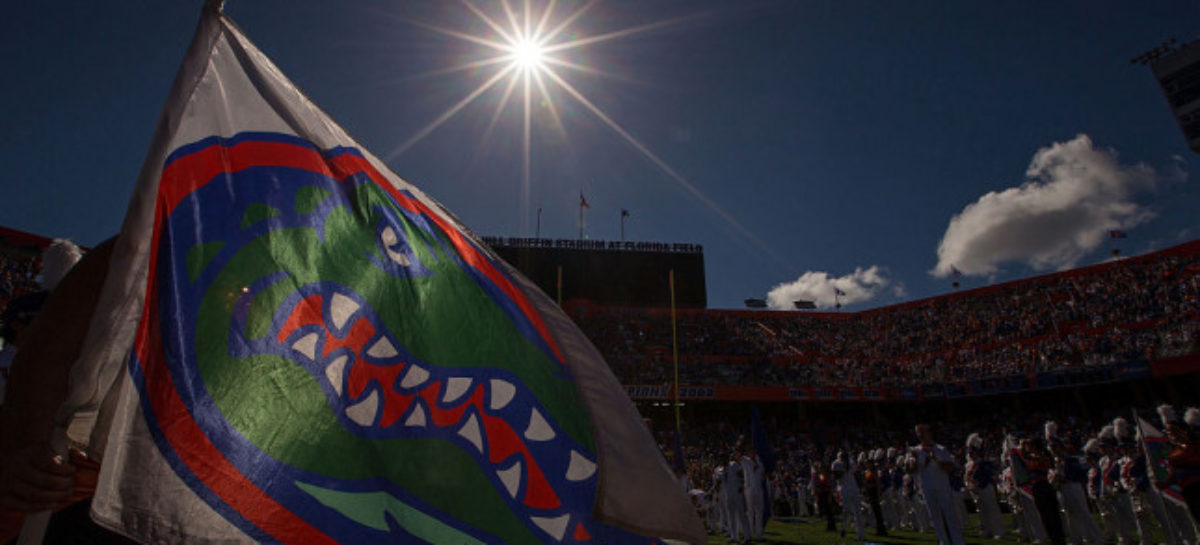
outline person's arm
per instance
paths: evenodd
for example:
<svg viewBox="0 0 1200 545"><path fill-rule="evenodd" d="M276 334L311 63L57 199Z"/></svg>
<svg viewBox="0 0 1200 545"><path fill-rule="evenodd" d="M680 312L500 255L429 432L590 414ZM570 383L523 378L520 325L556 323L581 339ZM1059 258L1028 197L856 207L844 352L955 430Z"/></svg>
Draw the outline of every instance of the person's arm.
<svg viewBox="0 0 1200 545"><path fill-rule="evenodd" d="M42 311L27 330L23 331L17 353L10 371L4 410L0 415L0 507L8 510L32 512L48 509L69 493L73 482L74 467L50 450L49 441L55 425L55 417L67 394L70 371L80 352L107 273L114 238L110 239L87 254L58 285L48 298Z"/></svg>

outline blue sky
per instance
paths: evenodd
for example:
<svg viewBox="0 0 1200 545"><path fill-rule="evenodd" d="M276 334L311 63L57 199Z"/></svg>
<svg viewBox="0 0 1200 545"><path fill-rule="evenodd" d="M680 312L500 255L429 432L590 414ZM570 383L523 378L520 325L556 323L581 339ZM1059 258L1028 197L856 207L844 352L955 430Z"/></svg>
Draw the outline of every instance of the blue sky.
<svg viewBox="0 0 1200 545"><path fill-rule="evenodd" d="M1188 174L1196 165L1149 70L1128 64L1130 58L1170 37L1188 41L1200 33L1200 5L1192 1L1140 3L1088 2L775 2L611 1L597 3L565 30L563 41L666 21L670 24L561 52L559 57L604 73L554 69L661 162L655 163L553 83L549 98L562 119L561 132L535 91L528 198L523 190L521 102L515 95L485 140L485 130L505 87L490 89L400 155L392 152L495 73L492 67L435 76L427 73L483 57L483 47L425 29L411 21L487 36L491 31L459 3L230 0L225 10L301 89L394 170L439 200L479 234L532 236L535 207L543 207L543 236L574 238L579 191L591 202L586 229L590 238L617 239L621 208L632 211L626 228L630 239L704 244L711 307L735 307L786 282L776 299L813 298L826 303L836 285L860 308L946 292L951 280L930 274L954 263L969 287L1104 260L1111 246L1095 234L1116 227L1129 233L1121 248L1132 254L1200 237L1200 190ZM8 76L0 94L6 108L0 158L7 167L0 204L0 224L91 245L116 232L168 88L197 21L199 2L61 2L53 10L32 2L12 5L0 28L0 67ZM565 0L556 3L555 21L582 5ZM1035 185L1019 189L1039 151ZM478 1L480 9L502 19L498 4ZM717 208L682 187L682 179ZM948 235L952 216L962 220Z"/></svg>

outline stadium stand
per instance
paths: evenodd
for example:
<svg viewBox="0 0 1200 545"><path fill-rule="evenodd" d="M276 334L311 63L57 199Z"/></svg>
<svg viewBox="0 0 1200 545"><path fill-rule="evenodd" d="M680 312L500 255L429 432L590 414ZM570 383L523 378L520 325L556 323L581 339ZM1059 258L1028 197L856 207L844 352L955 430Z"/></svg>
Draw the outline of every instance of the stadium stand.
<svg viewBox="0 0 1200 545"><path fill-rule="evenodd" d="M0 312L6 307L10 299L36 291L40 289L36 281L36 277L41 268L40 257L42 250L51 243L51 239L16 230L0 227Z"/></svg>
<svg viewBox="0 0 1200 545"><path fill-rule="evenodd" d="M700 386L767 386L900 389L966 381L993 380L1053 371L1110 369L1134 362L1153 362L1196 353L1200 321L1200 240L1147 255L855 313L701 310L679 310L677 323L681 384ZM570 301L566 309L600 349L622 382L629 385L663 384L671 379L671 325L668 309L597 306L584 301Z"/></svg>

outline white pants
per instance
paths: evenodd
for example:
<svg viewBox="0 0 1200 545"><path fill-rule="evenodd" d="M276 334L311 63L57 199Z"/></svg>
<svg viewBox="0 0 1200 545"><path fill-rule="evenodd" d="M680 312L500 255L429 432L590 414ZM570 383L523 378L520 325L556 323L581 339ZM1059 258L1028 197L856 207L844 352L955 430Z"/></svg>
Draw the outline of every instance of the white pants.
<svg viewBox="0 0 1200 545"><path fill-rule="evenodd" d="M1079 543L1085 540L1097 545L1104 545L1104 538L1094 518L1088 509L1085 493L1081 484L1074 482L1067 482L1062 485L1059 491L1060 501L1066 515L1065 524L1067 534L1073 542Z"/></svg>
<svg viewBox="0 0 1200 545"><path fill-rule="evenodd" d="M734 493L730 495L726 502L726 509L727 519L726 528L730 541L740 541L748 539L748 523L745 503L743 494Z"/></svg>
<svg viewBox="0 0 1200 545"><path fill-rule="evenodd" d="M1155 490L1148 489L1139 493L1142 505L1149 510L1157 521L1168 545L1181 545L1180 537L1167 513L1162 496Z"/></svg>
<svg viewBox="0 0 1200 545"><path fill-rule="evenodd" d="M1000 510L994 487L995 486L990 485L975 492L975 496L979 505L981 533L986 538L1002 537L1005 533L1003 516Z"/></svg>
<svg viewBox="0 0 1200 545"><path fill-rule="evenodd" d="M1118 543L1129 545L1136 543L1143 545L1148 545L1149 539L1145 538L1136 515L1132 501L1128 492L1122 491L1116 493L1112 498L1112 503L1114 514L1115 529L1118 537Z"/></svg>
<svg viewBox="0 0 1200 545"><path fill-rule="evenodd" d="M912 502L904 493L897 491L895 499L898 523L896 526L897 528L902 527L915 528L911 515L912 509Z"/></svg>
<svg viewBox="0 0 1200 545"><path fill-rule="evenodd" d="M1102 530L1106 543L1111 543L1116 541L1117 529L1115 509L1110 498L1093 498L1098 509L1103 526Z"/></svg>
<svg viewBox="0 0 1200 545"><path fill-rule="evenodd" d="M729 529L729 519L727 503L725 498L718 494L714 499L715 504L714 509L716 513L717 524L716 528L719 534L721 532L728 533Z"/></svg>
<svg viewBox="0 0 1200 545"><path fill-rule="evenodd" d="M1187 507L1168 500L1164 502L1175 530L1179 535L1182 541L1191 545L1196 545L1200 544L1200 533L1197 529L1196 523L1192 519Z"/></svg>
<svg viewBox="0 0 1200 545"><path fill-rule="evenodd" d="M915 494L910 500L911 508L911 516L915 531L923 533L929 530L931 520L929 510L920 494Z"/></svg>
<svg viewBox="0 0 1200 545"><path fill-rule="evenodd" d="M842 495L843 506L842 527L844 530L850 519L853 518L856 530L857 539L861 541L865 540L865 518L862 512L862 505L861 496L857 494L851 495Z"/></svg>
<svg viewBox="0 0 1200 545"><path fill-rule="evenodd" d="M1031 498L1022 493L1018 492L1017 497L1020 509L1020 514L1019 518L1021 526L1021 534L1023 539L1035 541L1047 541L1048 538L1035 504Z"/></svg>
<svg viewBox="0 0 1200 545"><path fill-rule="evenodd" d="M954 505L953 491L947 490L924 490L923 494L929 516L932 521L934 530L940 542L945 545L964 545L963 525Z"/></svg>
<svg viewBox="0 0 1200 545"><path fill-rule="evenodd" d="M761 539L763 534L765 519L764 501L762 490L747 490L745 497L747 509L748 528L747 533L754 539Z"/></svg>
<svg viewBox="0 0 1200 545"><path fill-rule="evenodd" d="M895 488L890 488L881 495L881 506L883 515L886 525L890 528L899 528L897 513L897 501L895 497Z"/></svg>
<svg viewBox="0 0 1200 545"><path fill-rule="evenodd" d="M967 519L967 513L965 501L965 495L962 491L952 490L951 495L954 508L954 512L958 518L958 523L960 527L965 527Z"/></svg>
<svg viewBox="0 0 1200 545"><path fill-rule="evenodd" d="M721 515L723 506L723 502L715 494L709 498L708 513L708 527L711 532L718 533L722 531L722 519Z"/></svg>

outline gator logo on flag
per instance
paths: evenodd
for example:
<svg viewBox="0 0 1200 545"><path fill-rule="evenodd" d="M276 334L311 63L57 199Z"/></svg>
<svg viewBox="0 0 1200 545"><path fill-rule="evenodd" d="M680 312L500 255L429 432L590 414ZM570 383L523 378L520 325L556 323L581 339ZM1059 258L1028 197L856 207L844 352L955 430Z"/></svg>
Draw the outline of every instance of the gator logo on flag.
<svg viewBox="0 0 1200 545"><path fill-rule="evenodd" d="M407 191L396 190L355 148L322 150L297 137L271 133L243 133L230 138L209 138L179 148L168 156L161 177L146 304L130 366L149 427L162 454L186 483L212 507L254 539L283 542L380 542L418 539L435 543L553 543L634 537L591 520L597 469L590 422L547 324L499 265L443 214Z"/></svg>

